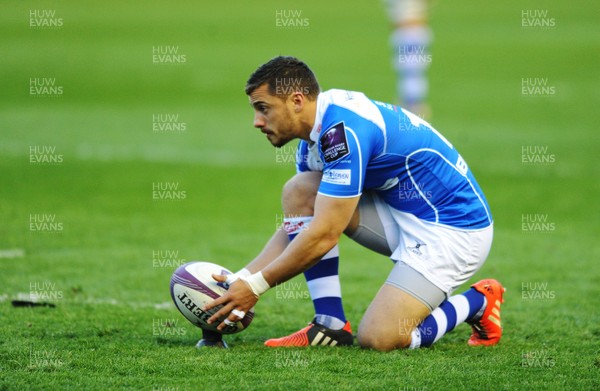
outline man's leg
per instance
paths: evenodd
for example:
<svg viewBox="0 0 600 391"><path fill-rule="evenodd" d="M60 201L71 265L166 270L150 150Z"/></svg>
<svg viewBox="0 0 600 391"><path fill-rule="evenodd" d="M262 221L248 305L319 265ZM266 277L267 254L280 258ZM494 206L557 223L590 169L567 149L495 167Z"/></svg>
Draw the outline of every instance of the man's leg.
<svg viewBox="0 0 600 391"><path fill-rule="evenodd" d="M463 322L468 322L473 327L473 334L469 340L469 345L493 345L501 338L500 309L504 288L496 280L483 280L475 284L466 292L446 299L447 294L422 274L400 260L395 265L386 282L368 309L360 325L358 336L361 346L382 350L411 347L429 346ZM409 258L417 252L418 258L430 256L428 263L437 264L429 273L442 273L445 281L452 284L451 289L467 280L481 265L487 256L492 238L492 228L474 233L439 232L410 218L398 223L386 205L376 195L366 192L361 199L359 206L359 222L348 235L363 246L389 256L393 251L386 251L386 245L399 251L394 256ZM450 261L439 254L458 254L459 262ZM411 246L417 237L423 239L421 248ZM455 248L456 243L467 243L467 248ZM452 244L440 252L439 245Z"/></svg>
<svg viewBox="0 0 600 391"><path fill-rule="evenodd" d="M502 333L499 310L504 290L496 280L482 280L464 293L450 297L432 312L427 305L409 293L393 285L385 284L367 310L359 327L358 340L361 347L385 351L401 348L409 348L428 347L462 323L467 322L473 326L473 334L469 340L469 345L492 345L498 342ZM494 300L493 305L487 305L490 300Z"/></svg>
<svg viewBox="0 0 600 391"><path fill-rule="evenodd" d="M411 333L431 312L431 308L438 305L445 299L445 293L428 281L424 277L401 262L397 262L386 282L381 288L367 310L360 324L358 334L358 341L361 347L385 351L409 347L411 342Z"/></svg>
<svg viewBox="0 0 600 391"><path fill-rule="evenodd" d="M465 292L451 297L437 308L417 327L412 331L410 349L430 346L461 323L466 322L470 324L473 330L472 335L468 341L469 345L474 346L483 345L488 346L498 343L502 335L502 328L500 318L500 307L503 300L503 294L505 290L498 281L491 279L486 279L478 282Z"/></svg>
<svg viewBox="0 0 600 391"><path fill-rule="evenodd" d="M396 217L402 228L404 246L400 246L395 256L407 262L404 268L414 270L420 275L427 276L426 281L436 281L435 287L444 286L447 293L452 291L472 277L485 261L489 252L493 237L493 226L484 229L472 231L462 231L427 225L408 214L396 213ZM472 326L473 332L468 345L494 345L500 340L502 333L500 317L500 309L505 289L498 281L491 279L482 280L472 285L470 289L461 294L450 297L438 306L423 295L433 290L434 285L422 291L420 286L411 287L400 275L399 268L403 263L399 262L392 272L388 281L397 281L397 286L414 294L435 309L411 334L411 348L430 346L461 323L466 322ZM395 278L393 273L399 273Z"/></svg>
<svg viewBox="0 0 600 391"><path fill-rule="evenodd" d="M491 345L497 343L501 335L499 308L504 290L496 280L483 280L473 285L471 289L461 294L453 296L446 301L444 292L403 262L399 261L394 267L388 279L367 310L359 327L358 338L359 344L363 347L384 351L400 348L414 348L430 346L461 323L468 322L482 327L474 327L474 334L469 341L469 345Z"/></svg>
<svg viewBox="0 0 600 391"><path fill-rule="evenodd" d="M315 311L315 317L312 324L295 333L285 337L265 341L266 346L276 347L283 346L306 346L310 344L319 345L352 345L352 334L349 322L346 320L342 304L340 283L338 274L339 260L339 250L337 244L316 264L304 273ZM284 228L288 235L290 241L304 229L310 229L310 224L314 211L314 204L321 177L321 172L307 172L295 175L284 187L282 194L282 202L284 214Z"/></svg>

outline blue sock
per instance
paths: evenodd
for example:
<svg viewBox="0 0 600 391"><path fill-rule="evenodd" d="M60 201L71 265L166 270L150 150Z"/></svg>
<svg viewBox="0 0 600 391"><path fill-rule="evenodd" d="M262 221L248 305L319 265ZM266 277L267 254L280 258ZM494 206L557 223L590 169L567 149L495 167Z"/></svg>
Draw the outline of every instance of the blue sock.
<svg viewBox="0 0 600 391"><path fill-rule="evenodd" d="M304 272L308 288L313 304L315 311L315 321L324 326L333 329L340 329L344 327L346 320L341 297L341 289L338 272L339 262L339 250L337 244L326 254L322 258L319 262ZM301 217L297 218L285 218L284 226L291 242L299 232L307 227L313 217Z"/></svg>
<svg viewBox="0 0 600 391"><path fill-rule="evenodd" d="M316 317L316 321L320 324L333 329L342 329L346 322L345 314L342 306L341 291L338 272L339 256L337 245L329 252L316 264L304 273L314 306Z"/></svg>
<svg viewBox="0 0 600 391"><path fill-rule="evenodd" d="M412 349L420 347L429 347L444 335L451 331L458 325L464 322L473 320L485 307L486 303L486 299L484 295L472 288L461 294L453 296L445 301L428 316L424 319L422 323L414 329L411 335L412 339L410 347Z"/></svg>

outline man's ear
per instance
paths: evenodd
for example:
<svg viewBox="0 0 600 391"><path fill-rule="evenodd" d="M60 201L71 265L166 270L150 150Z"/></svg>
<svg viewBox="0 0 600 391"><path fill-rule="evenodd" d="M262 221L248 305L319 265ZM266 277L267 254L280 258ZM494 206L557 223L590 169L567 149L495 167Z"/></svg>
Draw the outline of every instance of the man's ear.
<svg viewBox="0 0 600 391"><path fill-rule="evenodd" d="M294 110L297 114L298 113L303 109L305 102L306 97L300 92L295 92L290 95L290 100L291 98L293 105L294 103Z"/></svg>

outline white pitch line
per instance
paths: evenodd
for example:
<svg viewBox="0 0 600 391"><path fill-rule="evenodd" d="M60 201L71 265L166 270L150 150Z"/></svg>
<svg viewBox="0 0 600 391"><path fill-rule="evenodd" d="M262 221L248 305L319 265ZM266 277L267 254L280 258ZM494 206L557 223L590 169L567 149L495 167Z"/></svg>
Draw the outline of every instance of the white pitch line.
<svg viewBox="0 0 600 391"><path fill-rule="evenodd" d="M21 248L15 248L11 249L0 249L0 259L6 259L23 258L25 255L25 250Z"/></svg>

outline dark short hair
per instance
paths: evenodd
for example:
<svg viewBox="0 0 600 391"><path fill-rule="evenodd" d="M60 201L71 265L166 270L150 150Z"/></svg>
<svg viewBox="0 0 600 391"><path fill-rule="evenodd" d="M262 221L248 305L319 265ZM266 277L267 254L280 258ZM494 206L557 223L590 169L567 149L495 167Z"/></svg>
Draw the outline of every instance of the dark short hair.
<svg viewBox="0 0 600 391"><path fill-rule="evenodd" d="M306 64L295 57L287 56L279 56L272 59L258 68L249 78L245 87L245 92L248 96L255 90L264 84L267 83L270 94L286 99L292 93L300 91L311 100L315 100L321 90L314 74Z"/></svg>

